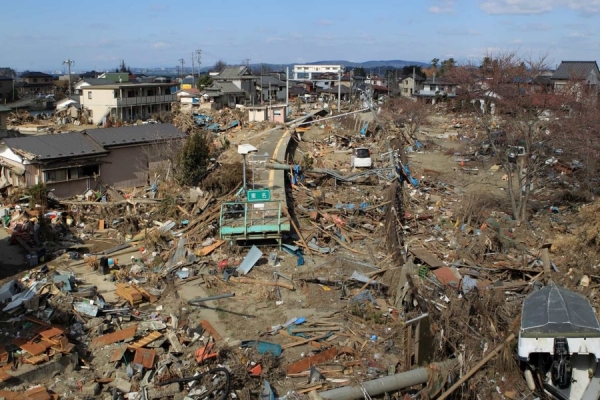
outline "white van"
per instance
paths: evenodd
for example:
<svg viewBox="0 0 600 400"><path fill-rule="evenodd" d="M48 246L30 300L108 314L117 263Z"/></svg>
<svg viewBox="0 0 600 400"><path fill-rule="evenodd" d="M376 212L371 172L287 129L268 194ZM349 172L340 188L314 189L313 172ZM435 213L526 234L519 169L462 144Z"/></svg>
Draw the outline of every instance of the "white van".
<svg viewBox="0 0 600 400"><path fill-rule="evenodd" d="M365 147L355 148L351 157L351 168L372 168L372 162L370 149Z"/></svg>

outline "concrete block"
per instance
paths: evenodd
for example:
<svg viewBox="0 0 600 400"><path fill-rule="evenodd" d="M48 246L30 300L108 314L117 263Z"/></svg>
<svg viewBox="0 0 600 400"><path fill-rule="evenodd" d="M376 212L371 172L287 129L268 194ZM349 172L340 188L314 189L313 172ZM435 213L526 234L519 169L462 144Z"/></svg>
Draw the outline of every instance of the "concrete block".
<svg viewBox="0 0 600 400"><path fill-rule="evenodd" d="M83 394L86 395L94 396L98 395L101 391L101 385L97 382L92 382L92 383L85 386L82 389Z"/></svg>
<svg viewBox="0 0 600 400"><path fill-rule="evenodd" d="M173 383L168 385L160 387L152 387L148 388L147 395L149 400L156 400L169 397L174 396L180 392L180 387L179 383Z"/></svg>
<svg viewBox="0 0 600 400"><path fill-rule="evenodd" d="M109 383L109 386L117 389L121 392L125 394L129 393L131 390L131 383L124 379L120 378L116 378L115 380Z"/></svg>

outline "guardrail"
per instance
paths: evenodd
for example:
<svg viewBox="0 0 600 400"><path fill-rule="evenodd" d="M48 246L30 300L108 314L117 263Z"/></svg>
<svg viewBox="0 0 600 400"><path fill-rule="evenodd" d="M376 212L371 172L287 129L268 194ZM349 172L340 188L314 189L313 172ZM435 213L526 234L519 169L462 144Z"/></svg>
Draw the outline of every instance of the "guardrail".
<svg viewBox="0 0 600 400"><path fill-rule="evenodd" d="M248 237L255 235L265 236L274 234L280 236L283 231L289 231L289 222L286 218L282 218L282 201L266 201L262 202L229 202L221 204L220 219L220 238L230 238L234 236Z"/></svg>

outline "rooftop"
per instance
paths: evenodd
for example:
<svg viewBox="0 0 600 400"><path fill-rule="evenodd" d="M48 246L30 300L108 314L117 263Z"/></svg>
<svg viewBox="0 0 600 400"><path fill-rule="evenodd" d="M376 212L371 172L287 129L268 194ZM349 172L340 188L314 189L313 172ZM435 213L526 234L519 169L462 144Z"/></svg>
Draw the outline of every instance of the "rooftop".
<svg viewBox="0 0 600 400"><path fill-rule="evenodd" d="M100 154L105 154L106 150L93 140L78 132L55 134L4 139L3 141L9 148L22 152L24 157L31 160L46 160Z"/></svg>
<svg viewBox="0 0 600 400"><path fill-rule="evenodd" d="M8 107L4 106L0 104L0 112L8 112L12 111L12 109Z"/></svg>
<svg viewBox="0 0 600 400"><path fill-rule="evenodd" d="M227 66L217 75L213 76L213 79L220 80L246 79L250 79L254 77L250 71L247 66Z"/></svg>
<svg viewBox="0 0 600 400"><path fill-rule="evenodd" d="M562 61L557 69L552 76L552 79L575 79L573 78L583 79L587 78L590 73L595 72L600 79L600 72L597 63L594 61Z"/></svg>
<svg viewBox="0 0 600 400"><path fill-rule="evenodd" d="M85 134L103 146L109 148L113 146L127 145L132 144L153 142L174 139L182 139L187 135L172 124L166 123L161 124L155 124L128 126L115 128L105 128L86 130Z"/></svg>
<svg viewBox="0 0 600 400"><path fill-rule="evenodd" d="M51 75L36 71L25 71L27 72L23 72L20 76L22 78L52 78L52 75Z"/></svg>

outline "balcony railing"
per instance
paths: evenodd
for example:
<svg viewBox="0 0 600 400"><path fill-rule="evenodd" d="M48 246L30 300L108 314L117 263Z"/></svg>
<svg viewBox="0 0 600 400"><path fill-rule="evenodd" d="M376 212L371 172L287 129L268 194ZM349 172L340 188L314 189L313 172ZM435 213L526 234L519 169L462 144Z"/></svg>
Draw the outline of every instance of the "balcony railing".
<svg viewBox="0 0 600 400"><path fill-rule="evenodd" d="M117 107L128 106L133 106L150 105L173 102L177 100L177 96L174 94L167 95L143 96L117 99Z"/></svg>

